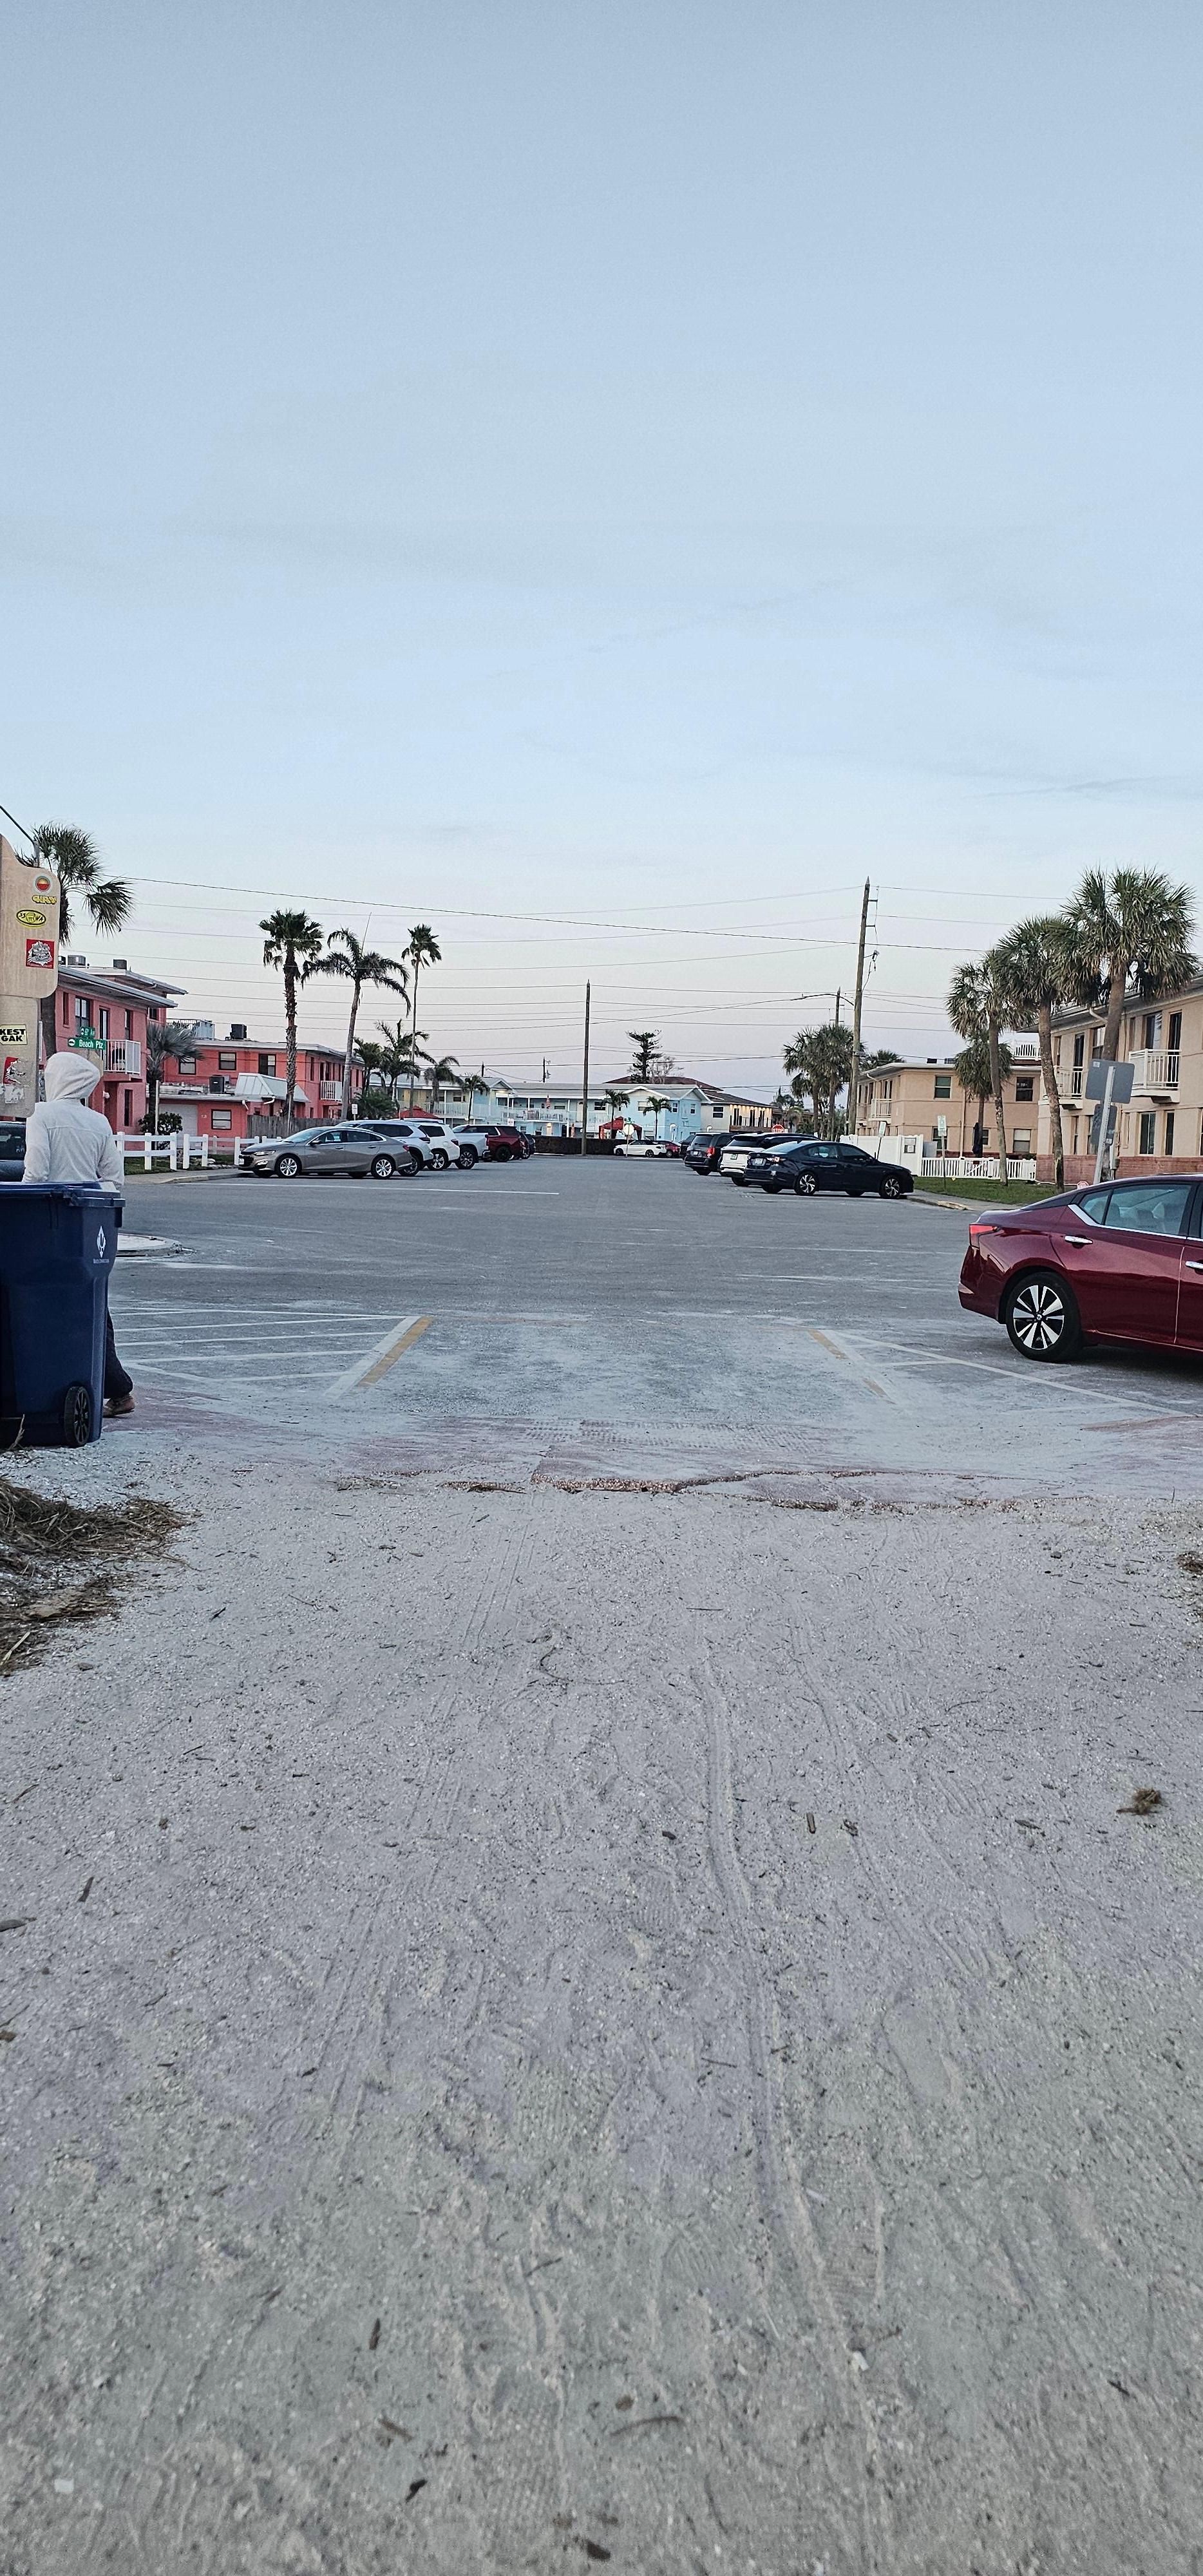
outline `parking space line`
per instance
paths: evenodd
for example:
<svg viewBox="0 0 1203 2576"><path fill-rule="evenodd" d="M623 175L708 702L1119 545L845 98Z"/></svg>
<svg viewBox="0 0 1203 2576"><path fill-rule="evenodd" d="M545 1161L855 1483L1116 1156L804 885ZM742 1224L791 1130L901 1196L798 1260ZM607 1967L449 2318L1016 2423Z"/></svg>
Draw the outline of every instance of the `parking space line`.
<svg viewBox="0 0 1203 2576"><path fill-rule="evenodd" d="M866 1388L900 1409L905 1410L897 1396L875 1379L864 1373L857 1354L843 1345L837 1338L818 1328L809 1327L809 1336L852 1368Z"/></svg>
<svg viewBox="0 0 1203 2576"><path fill-rule="evenodd" d="M338 1377L327 1389L327 1401L335 1401L356 1390L376 1383L396 1361L429 1327L433 1320L432 1316L414 1316L402 1320L366 1354Z"/></svg>

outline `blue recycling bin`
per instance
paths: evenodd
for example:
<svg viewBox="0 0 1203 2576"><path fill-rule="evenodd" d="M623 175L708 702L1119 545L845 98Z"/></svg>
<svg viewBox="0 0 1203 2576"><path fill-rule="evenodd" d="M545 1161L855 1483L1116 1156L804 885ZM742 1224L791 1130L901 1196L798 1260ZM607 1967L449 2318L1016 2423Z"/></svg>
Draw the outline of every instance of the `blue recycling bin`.
<svg viewBox="0 0 1203 2576"><path fill-rule="evenodd" d="M81 1446L101 1438L108 1282L115 1255L123 1202L92 1184L31 1185L0 1183L0 1439L4 1444Z"/></svg>

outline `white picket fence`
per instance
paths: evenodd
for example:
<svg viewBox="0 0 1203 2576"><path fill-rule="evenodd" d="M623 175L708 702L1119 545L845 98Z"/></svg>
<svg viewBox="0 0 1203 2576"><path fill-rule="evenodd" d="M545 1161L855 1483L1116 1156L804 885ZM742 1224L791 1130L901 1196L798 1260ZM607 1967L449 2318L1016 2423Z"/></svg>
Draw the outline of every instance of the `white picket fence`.
<svg viewBox="0 0 1203 2576"><path fill-rule="evenodd" d="M948 1157L923 1159L921 1165L915 1165L916 1177L970 1180L998 1180L1000 1176L999 1156L977 1158ZM1007 1179L1022 1182L1035 1182L1037 1177L1036 1160L1030 1157L1007 1157Z"/></svg>
<svg viewBox="0 0 1203 2576"><path fill-rule="evenodd" d="M135 1159L141 1154L144 1169L149 1172L157 1161L164 1162L170 1171L186 1171L195 1166L201 1169L209 1168L209 1139L207 1135L197 1136L181 1132L128 1135L119 1131L116 1140L118 1149L126 1159Z"/></svg>

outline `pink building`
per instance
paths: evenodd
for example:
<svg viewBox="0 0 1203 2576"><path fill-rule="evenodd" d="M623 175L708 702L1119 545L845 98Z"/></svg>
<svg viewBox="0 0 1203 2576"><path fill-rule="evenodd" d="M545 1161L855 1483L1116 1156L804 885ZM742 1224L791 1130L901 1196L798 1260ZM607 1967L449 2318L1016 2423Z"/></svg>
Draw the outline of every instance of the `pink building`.
<svg viewBox="0 0 1203 2576"><path fill-rule="evenodd" d="M56 1051L78 1046L94 1054L103 1066L102 1080L92 1097L92 1105L101 1110L117 1133L138 1131L148 1108L146 1068L148 1029L171 1016L172 997L183 989L131 972L125 959L114 959L111 972L90 969L84 957L68 953L61 961L58 989L54 996Z"/></svg>
<svg viewBox="0 0 1203 2576"><path fill-rule="evenodd" d="M219 1150L223 1143L282 1131L287 1088L287 1054L282 1039L250 1040L245 1024L234 1023L225 1041L215 1039L210 1022L196 1022L194 1043L177 1058L170 1059L160 1091L160 1116L174 1112L186 1133L211 1137ZM294 1123L300 1127L335 1120L341 1114L343 1054L298 1046ZM355 1061L352 1072L352 1110L364 1086L364 1068Z"/></svg>

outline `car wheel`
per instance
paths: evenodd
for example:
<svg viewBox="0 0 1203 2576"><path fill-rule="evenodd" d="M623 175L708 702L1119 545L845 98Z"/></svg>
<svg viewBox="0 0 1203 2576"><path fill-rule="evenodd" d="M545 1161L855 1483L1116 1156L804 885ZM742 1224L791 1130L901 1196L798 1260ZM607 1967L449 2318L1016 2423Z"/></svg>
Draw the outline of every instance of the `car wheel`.
<svg viewBox="0 0 1203 2576"><path fill-rule="evenodd" d="M391 1157L386 1155L380 1155L373 1159L370 1168L371 1176L377 1180L384 1180L393 1177L395 1166Z"/></svg>
<svg viewBox="0 0 1203 2576"><path fill-rule="evenodd" d="M1003 1316L1011 1343L1022 1356L1042 1362L1064 1361L1074 1358L1082 1346L1081 1316L1069 1285L1050 1269L1030 1273L1011 1290L1005 1299Z"/></svg>
<svg viewBox="0 0 1203 2576"><path fill-rule="evenodd" d="M503 1163L508 1163L513 1157L512 1149L508 1145L500 1144L491 1158Z"/></svg>
<svg viewBox="0 0 1203 2576"><path fill-rule="evenodd" d="M795 1180L794 1189L796 1195L812 1195L816 1193L817 1187L817 1181L814 1173L806 1172L801 1175Z"/></svg>
<svg viewBox="0 0 1203 2576"><path fill-rule="evenodd" d="M460 1147L459 1160L459 1169L468 1171L474 1167L478 1159L476 1149L470 1145L464 1145Z"/></svg>
<svg viewBox="0 0 1203 2576"><path fill-rule="evenodd" d="M442 1149L437 1149L432 1153L431 1160L432 1168L440 1172L445 1172L449 1167L449 1155Z"/></svg>
<svg viewBox="0 0 1203 2576"><path fill-rule="evenodd" d="M285 1179L290 1179L300 1176L301 1164L299 1158L293 1154L282 1154L275 1160L274 1171L276 1176Z"/></svg>
<svg viewBox="0 0 1203 2576"><path fill-rule="evenodd" d="M898 1175L892 1174L882 1180L880 1184L878 1193L881 1198L897 1199L903 1195L903 1183Z"/></svg>

